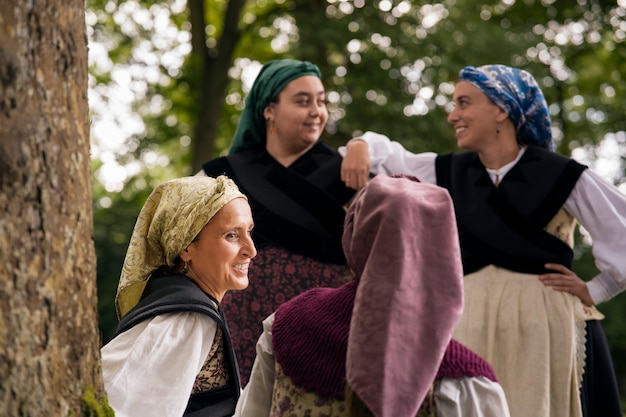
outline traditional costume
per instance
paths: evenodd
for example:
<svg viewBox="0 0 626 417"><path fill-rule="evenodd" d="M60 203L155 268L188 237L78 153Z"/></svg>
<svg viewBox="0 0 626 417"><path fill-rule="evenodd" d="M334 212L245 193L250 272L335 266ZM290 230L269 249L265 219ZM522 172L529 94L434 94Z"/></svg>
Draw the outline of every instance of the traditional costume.
<svg viewBox="0 0 626 417"><path fill-rule="evenodd" d="M231 336L238 358L242 383L246 384L255 356L255 343L262 331L261 322L284 302L310 288L325 286L337 287L344 283L349 273L341 246L341 236L346 204L354 194L354 190L345 187L339 177L341 158L337 151L321 142L316 143L311 149L286 168L280 164L266 150L266 129L262 110L275 99L288 83L303 76L321 76L318 68L311 63L293 60L278 60L270 62L263 67L249 94L228 155L205 163L200 174L211 176L225 174L234 180L249 199L255 223L253 238L258 252L249 269L250 284L247 290L227 293L220 304L229 320Z"/></svg>
<svg viewBox="0 0 626 417"><path fill-rule="evenodd" d="M626 260L622 255L626 250L623 236L626 231L626 197L583 165L554 153L547 104L533 77L525 71L498 65L477 68L468 67L461 71L460 80L472 83L507 112L516 129L520 150L517 159L496 171L485 168L476 153L437 155L433 153L411 154L400 145L381 135L369 132L363 136L370 149L372 172L387 174L407 173L448 188L455 204L464 265L465 309L454 336L491 363L505 391L512 415L518 417L622 416L616 381L607 344L599 320L603 317L596 309L587 307L575 296L546 287L536 277L545 272L544 264L550 262L562 264L571 269L573 257L573 236L576 220L590 233L594 243L592 250L601 273L586 284L595 304L605 301L626 288Z"/></svg>
<svg viewBox="0 0 626 417"><path fill-rule="evenodd" d="M122 271L116 301L120 320L116 336L101 349L104 382L109 401L117 416L128 417L155 415L166 417L232 416L240 391L237 363L230 339L228 328L217 300L201 290L189 277L174 272L178 256L193 240L220 209L235 198L246 198L229 178L222 176L217 178L191 177L177 179L158 185L146 202L140 213L132 235Z"/></svg>
<svg viewBox="0 0 626 417"><path fill-rule="evenodd" d="M506 401L489 364L450 337L462 309L462 275L452 203L445 189L406 178L381 177L374 178L357 196L346 217L343 244L348 262L357 277L340 287L312 289L285 303L264 322L264 332L257 345L257 356L249 382L237 407L237 416L301 417L315 415L348 416L349 405L345 395L347 385L376 417L453 416L465 415L499 417L508 416Z"/></svg>

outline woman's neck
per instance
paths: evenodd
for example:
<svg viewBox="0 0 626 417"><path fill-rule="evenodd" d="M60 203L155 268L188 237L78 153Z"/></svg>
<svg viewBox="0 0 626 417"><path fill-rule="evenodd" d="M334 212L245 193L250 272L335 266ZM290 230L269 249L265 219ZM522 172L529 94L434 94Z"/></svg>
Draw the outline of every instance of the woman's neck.
<svg viewBox="0 0 626 417"><path fill-rule="evenodd" d="M278 163L287 168L288 167L296 161L301 155L297 155L289 154L283 155L272 153L269 149L268 152Z"/></svg>
<svg viewBox="0 0 626 417"><path fill-rule="evenodd" d="M271 146L266 146L266 151L280 164L285 167L288 167L292 164L303 155L311 149L311 147L302 150L298 152L289 152L285 149Z"/></svg>
<svg viewBox="0 0 626 417"><path fill-rule="evenodd" d="M497 170L515 160L519 154L520 150L520 146L515 139L508 141L501 141L496 144L489 145L483 149L478 151L478 155L483 165L487 168Z"/></svg>

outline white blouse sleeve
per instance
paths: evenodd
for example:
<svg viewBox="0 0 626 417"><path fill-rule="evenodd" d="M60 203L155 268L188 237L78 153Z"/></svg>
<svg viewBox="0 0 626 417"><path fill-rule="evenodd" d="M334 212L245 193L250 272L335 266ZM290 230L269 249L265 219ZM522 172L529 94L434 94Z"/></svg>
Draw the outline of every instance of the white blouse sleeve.
<svg viewBox="0 0 626 417"><path fill-rule="evenodd" d="M436 184L435 158L437 154L432 152L420 153L412 153L408 151L399 143L391 140L387 137L381 134L368 131L358 138L366 142L368 146L370 157L370 172L377 174L393 175L396 174L407 174L415 176L422 181L427 183ZM342 146L338 150L343 157L346 153L346 147Z"/></svg>
<svg viewBox="0 0 626 417"><path fill-rule="evenodd" d="M596 304L609 300L626 288L626 238L626 195L620 193L618 189L598 175L588 169L582 174L563 207L575 217L578 221L589 233L593 242L592 251L597 267L601 272L591 280L587 284L592 300Z"/></svg>
<svg viewBox="0 0 626 417"><path fill-rule="evenodd" d="M510 417L510 413L503 389L500 384L482 376L480 377L446 378L442 379L435 393L435 402L437 413L437 417Z"/></svg>
<svg viewBox="0 0 626 417"><path fill-rule="evenodd" d="M271 330L274 319L274 313L263 321L263 332L256 344L256 356L248 383L245 387L237 404L234 417L262 417L269 416L271 407L274 379L275 360L272 345L272 337Z"/></svg>
<svg viewBox="0 0 626 417"><path fill-rule="evenodd" d="M217 323L206 315L195 313L172 313L158 316L140 323L127 331L117 336L101 349L104 383L110 404L118 417L156 416L167 417L181 417L186 407L197 375L204 363L213 343L217 327Z"/></svg>

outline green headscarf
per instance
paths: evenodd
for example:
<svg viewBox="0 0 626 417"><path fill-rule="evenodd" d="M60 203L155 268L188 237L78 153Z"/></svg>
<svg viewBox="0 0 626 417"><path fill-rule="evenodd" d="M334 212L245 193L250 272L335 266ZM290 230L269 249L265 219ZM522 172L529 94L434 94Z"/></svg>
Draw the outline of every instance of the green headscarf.
<svg viewBox="0 0 626 417"><path fill-rule="evenodd" d="M229 153L235 153L266 145L266 127L263 113L268 104L292 81L303 76L313 75L321 79L321 73L318 67L310 62L288 59L270 61L263 66L251 89L231 144Z"/></svg>

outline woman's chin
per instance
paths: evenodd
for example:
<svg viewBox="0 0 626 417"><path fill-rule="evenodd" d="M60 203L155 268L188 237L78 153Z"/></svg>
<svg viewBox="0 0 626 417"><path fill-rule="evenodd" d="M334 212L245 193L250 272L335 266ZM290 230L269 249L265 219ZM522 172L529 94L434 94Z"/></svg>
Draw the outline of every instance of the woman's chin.
<svg viewBox="0 0 626 417"><path fill-rule="evenodd" d="M244 278L239 278L235 281L231 290L242 290L246 289L249 285L249 279L247 276Z"/></svg>

